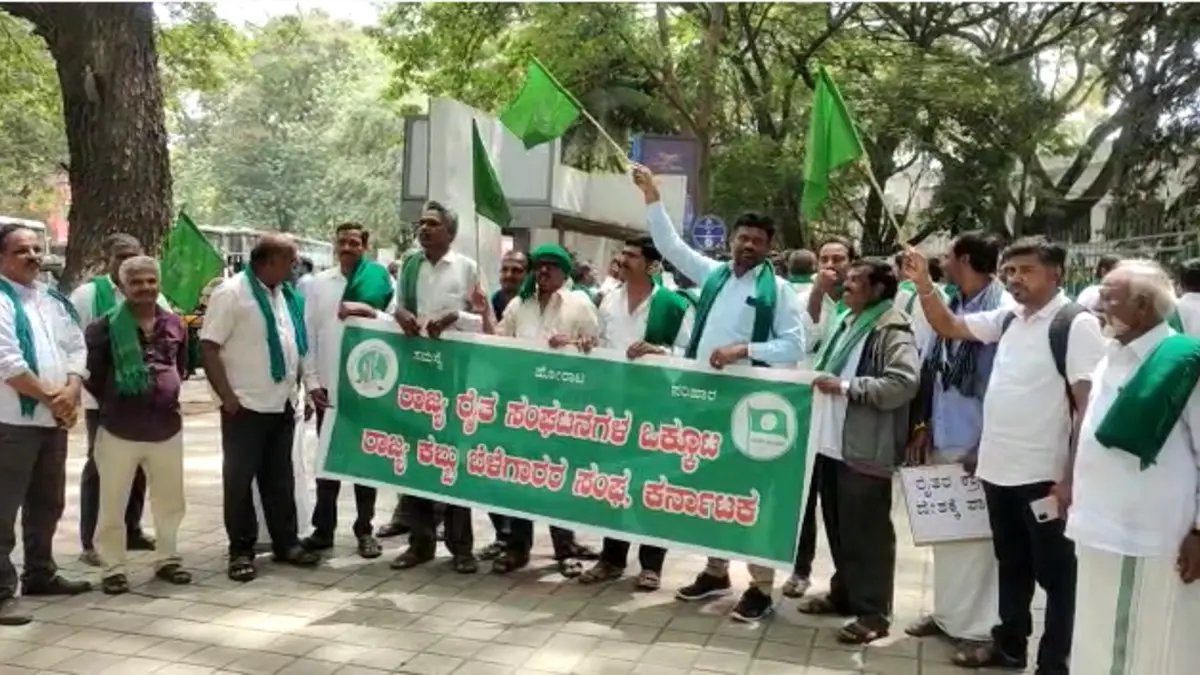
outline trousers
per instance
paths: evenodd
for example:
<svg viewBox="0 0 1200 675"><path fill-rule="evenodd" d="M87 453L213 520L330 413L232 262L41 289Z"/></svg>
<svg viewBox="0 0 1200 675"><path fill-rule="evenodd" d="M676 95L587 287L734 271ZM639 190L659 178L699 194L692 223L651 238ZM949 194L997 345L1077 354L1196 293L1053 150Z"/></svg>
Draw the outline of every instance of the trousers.
<svg viewBox="0 0 1200 675"><path fill-rule="evenodd" d="M15 533L18 511L20 515L24 559L22 580L38 582L48 580L58 574L52 553L52 545L57 525L64 511L67 447L67 431L57 428L0 424L0 599L15 596L18 578L10 557L16 545Z"/></svg>
<svg viewBox="0 0 1200 675"><path fill-rule="evenodd" d="M292 456L296 418L290 403L283 413L262 413L243 408L232 414L222 412L221 419L223 465L222 476L224 495L223 511L230 556L253 556L258 534L258 525L252 490L253 484L257 482L266 522L274 551L285 554L299 544Z"/></svg>
<svg viewBox="0 0 1200 675"><path fill-rule="evenodd" d="M144 471L148 481L151 512L157 538L156 548L157 568L181 562L177 549L178 532L186 510L182 432L165 442L152 443L136 442L118 438L102 428L97 435L95 458L101 480L99 522L96 540L106 576L123 573L127 554L124 516L134 478L139 471Z"/></svg>
<svg viewBox="0 0 1200 675"><path fill-rule="evenodd" d="M99 425L99 411L94 409L86 409L84 415L87 437L87 458L82 471L80 481L80 530L81 548L91 551L94 547L94 538L97 525L100 496L99 476L94 456L97 432ZM140 466L136 472L130 491L124 518L127 535L135 535L140 532L146 493L146 476Z"/></svg>

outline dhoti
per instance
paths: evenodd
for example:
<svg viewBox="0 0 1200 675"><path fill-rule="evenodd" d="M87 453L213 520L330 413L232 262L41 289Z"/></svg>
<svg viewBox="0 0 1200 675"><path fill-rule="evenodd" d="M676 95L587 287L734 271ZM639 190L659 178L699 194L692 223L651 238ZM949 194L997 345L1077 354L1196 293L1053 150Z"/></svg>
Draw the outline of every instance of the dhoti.
<svg viewBox="0 0 1200 675"><path fill-rule="evenodd" d="M303 408L297 412L292 454L292 463L294 478L294 496L296 508L297 520L303 530L313 511L315 483L314 457L312 452L307 451L308 445L306 437L307 429L304 419ZM261 542L268 531L261 499L256 481L253 491L254 505L258 520L258 525Z"/></svg>
<svg viewBox="0 0 1200 675"><path fill-rule="evenodd" d="M999 623L998 612L998 567L992 542L986 540L946 543L933 546L933 561L934 609L932 618L946 635L959 640L990 641L992 628ZM939 450L934 452L933 461L939 464L959 463L966 452Z"/></svg>
<svg viewBox="0 0 1200 675"><path fill-rule="evenodd" d="M1176 556L1133 558L1077 544L1078 580L1073 643L1070 666L1072 673L1104 675L1181 675L1196 673L1200 659L1200 639L1196 636L1200 622L1200 584L1184 585L1175 567Z"/></svg>

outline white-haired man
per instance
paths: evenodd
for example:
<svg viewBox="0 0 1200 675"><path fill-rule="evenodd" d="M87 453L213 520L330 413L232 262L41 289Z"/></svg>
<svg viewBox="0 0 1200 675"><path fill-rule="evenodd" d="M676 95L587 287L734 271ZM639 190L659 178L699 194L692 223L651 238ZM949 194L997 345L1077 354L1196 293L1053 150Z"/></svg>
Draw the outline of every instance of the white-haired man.
<svg viewBox="0 0 1200 675"><path fill-rule="evenodd" d="M180 317L158 305L160 268L154 259L140 255L126 259L119 267L119 284L125 298L87 327L85 334L88 353L88 377L84 385L97 402L98 427L94 457L101 480L97 545L104 568L102 588L106 594L124 594L131 589L123 567L126 557L126 505L136 475L144 471L148 478L155 531L158 536L156 577L175 585L190 584L192 576L181 567L177 549L177 534L185 512L182 425L179 398L187 367L188 344L186 327Z"/></svg>
<svg viewBox="0 0 1200 675"><path fill-rule="evenodd" d="M1079 588L1087 590L1078 594L1070 670L1078 674L1179 675L1196 672L1200 648L1195 632L1200 616L1200 552L1200 401L1195 390L1200 370L1200 340L1175 333L1166 322L1176 308L1171 278L1153 261L1123 261L1103 278L1098 305L1107 318L1106 330L1114 339L1092 376L1091 397L1081 425L1066 534L1076 543Z"/></svg>

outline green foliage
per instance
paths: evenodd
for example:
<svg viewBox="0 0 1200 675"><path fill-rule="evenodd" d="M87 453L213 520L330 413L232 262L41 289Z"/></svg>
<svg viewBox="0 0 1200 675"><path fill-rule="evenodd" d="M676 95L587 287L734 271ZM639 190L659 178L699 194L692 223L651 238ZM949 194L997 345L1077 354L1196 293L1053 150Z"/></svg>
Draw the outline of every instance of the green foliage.
<svg viewBox="0 0 1200 675"><path fill-rule="evenodd" d="M53 61L40 38L32 33L30 24L0 11L0 214L35 217L48 211L53 204L52 178L67 157L67 151L58 81Z"/></svg>
<svg viewBox="0 0 1200 675"><path fill-rule="evenodd" d="M316 12L275 18L249 36L246 46L246 65L230 76L224 88L198 97L197 104L179 119L180 140L174 158L177 197L201 223L283 230L314 236L330 236L334 224L354 219L385 238L398 229L400 168L404 108L380 100L387 83L385 61L359 29Z"/></svg>

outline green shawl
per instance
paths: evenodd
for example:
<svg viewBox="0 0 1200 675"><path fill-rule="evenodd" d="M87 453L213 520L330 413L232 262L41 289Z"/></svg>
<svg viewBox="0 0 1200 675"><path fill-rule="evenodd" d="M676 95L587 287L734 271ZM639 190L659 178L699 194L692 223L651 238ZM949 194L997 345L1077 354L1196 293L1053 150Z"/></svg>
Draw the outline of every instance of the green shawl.
<svg viewBox="0 0 1200 675"><path fill-rule="evenodd" d="M644 336L645 341L651 344L667 347L673 346L677 338L689 307L688 302L677 293L672 292L656 284L655 288L651 296L646 328Z"/></svg>
<svg viewBox="0 0 1200 675"><path fill-rule="evenodd" d="M814 274L796 274L794 275L789 275L788 280L790 284L809 284L813 283Z"/></svg>
<svg viewBox="0 0 1200 675"><path fill-rule="evenodd" d="M248 267L243 273L261 313L266 328L270 370L273 381L277 383L282 382L286 376L286 365L274 310L268 298L265 286L253 274ZM289 283L282 283L281 288L291 321L299 354L302 358L307 355L307 335L304 320L304 299Z"/></svg>
<svg viewBox="0 0 1200 675"><path fill-rule="evenodd" d="M31 373L38 376L39 370L36 348L31 325L28 317L15 289L8 280L0 278L0 293L7 297L14 308L14 329L23 358ZM78 326L80 320L72 303L55 289L46 286L45 291L62 305L67 313ZM33 416L38 402L34 399L20 394L19 401L22 416L28 418Z"/></svg>
<svg viewBox="0 0 1200 675"><path fill-rule="evenodd" d="M754 298L755 316L751 336L751 343L761 343L769 338L771 331L778 299L774 273L769 263L762 263L759 268L755 282L755 294ZM733 275L732 264L723 264L711 273L703 283L696 311L693 330L685 358L695 359L700 341L716 299L720 291ZM766 365L760 363L754 365Z"/></svg>
<svg viewBox="0 0 1200 675"><path fill-rule="evenodd" d="M393 282L387 268L376 262L360 257L348 280L342 296L342 302L356 302L363 303L377 310L385 310L391 301L394 294Z"/></svg>
<svg viewBox="0 0 1200 675"><path fill-rule="evenodd" d="M1095 439L1106 447L1125 451L1139 458L1143 470L1156 463L1157 456L1185 408L1200 379L1200 339L1179 335L1171 335L1162 340L1133 375L1119 390L1118 394L1094 432Z"/></svg>
<svg viewBox="0 0 1200 675"><path fill-rule="evenodd" d="M1182 323L1181 316L1177 310L1168 317L1167 322L1168 326L1173 329L1176 333L1185 334L1186 332Z"/></svg>
<svg viewBox="0 0 1200 675"><path fill-rule="evenodd" d="M124 301L105 314L108 320L110 349L113 360L113 370L116 390L121 396L134 397L139 396L149 391L151 383L149 370L145 362L140 337L140 330L137 321Z"/></svg>
<svg viewBox="0 0 1200 675"><path fill-rule="evenodd" d="M111 279L108 275L101 275L93 278L90 283L93 285L93 296L91 308L91 315L93 319L103 316L115 308L116 304L116 293L114 285Z"/></svg>
<svg viewBox="0 0 1200 675"><path fill-rule="evenodd" d="M417 315L418 311L417 289L421 264L426 260L424 252L414 252L405 257L401 265L400 275L400 290L401 294L400 305L411 314Z"/></svg>
<svg viewBox="0 0 1200 675"><path fill-rule="evenodd" d="M851 354L856 347L874 328L883 314L893 307L892 301L886 300L870 306L855 317L852 323L845 322L850 314L850 309L844 309L835 316L836 327L830 337L821 346L814 364L814 370L838 376L846 366Z"/></svg>

